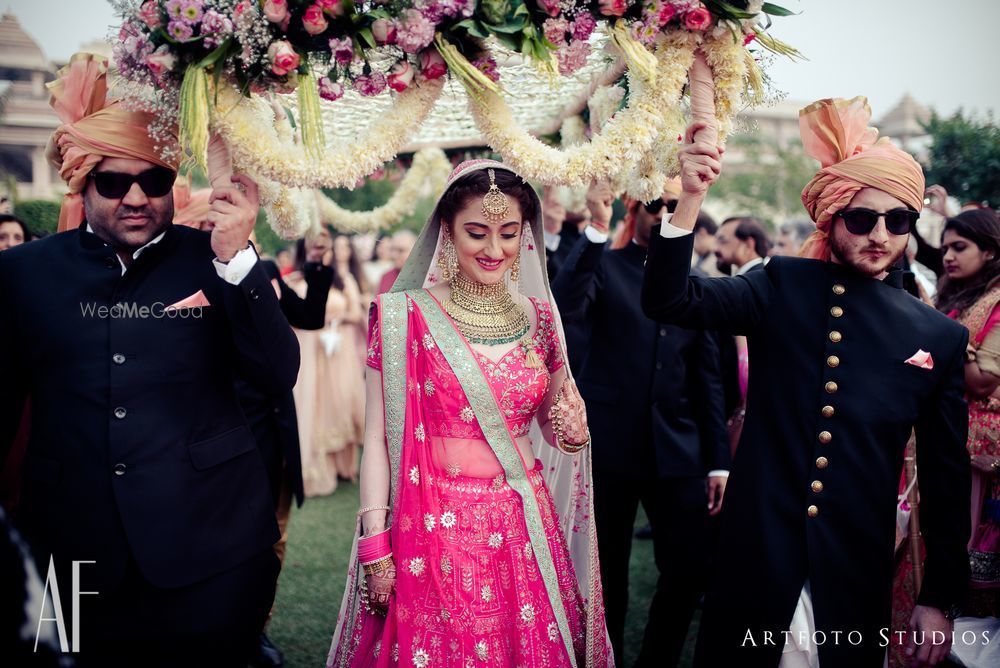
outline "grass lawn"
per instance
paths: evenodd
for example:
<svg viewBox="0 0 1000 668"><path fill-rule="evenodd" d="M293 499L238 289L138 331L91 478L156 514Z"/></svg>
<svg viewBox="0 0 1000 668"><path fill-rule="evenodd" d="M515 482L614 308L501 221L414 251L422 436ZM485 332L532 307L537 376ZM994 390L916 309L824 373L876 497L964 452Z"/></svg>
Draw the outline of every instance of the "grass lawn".
<svg viewBox="0 0 1000 668"><path fill-rule="evenodd" d="M309 499L302 508L293 509L287 555L279 582L275 613L268 636L285 653L287 668L316 668L324 666L344 587L352 533L358 504L358 486L342 482L336 492L328 497ZM631 667L639 648L657 575L653 560L651 541L634 541L632 552L629 613L626 629L625 664ZM694 625L681 666L690 665ZM640 511L637 526L646 523L645 515Z"/></svg>

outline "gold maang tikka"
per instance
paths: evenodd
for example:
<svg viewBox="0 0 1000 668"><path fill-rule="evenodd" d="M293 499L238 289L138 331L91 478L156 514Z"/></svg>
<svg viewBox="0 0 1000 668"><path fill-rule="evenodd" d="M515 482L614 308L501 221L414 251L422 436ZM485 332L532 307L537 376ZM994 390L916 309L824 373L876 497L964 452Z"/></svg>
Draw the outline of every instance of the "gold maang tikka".
<svg viewBox="0 0 1000 668"><path fill-rule="evenodd" d="M490 183L489 189L482 201L482 211L485 218L490 222L501 222L507 214L509 210L509 198L496 186L494 169L490 168L488 172Z"/></svg>

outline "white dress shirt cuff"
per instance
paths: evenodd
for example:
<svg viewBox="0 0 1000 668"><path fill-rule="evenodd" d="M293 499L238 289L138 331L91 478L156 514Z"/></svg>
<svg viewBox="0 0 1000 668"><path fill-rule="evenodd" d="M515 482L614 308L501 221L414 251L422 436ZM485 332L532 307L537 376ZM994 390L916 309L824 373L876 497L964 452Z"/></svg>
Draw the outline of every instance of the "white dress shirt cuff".
<svg viewBox="0 0 1000 668"><path fill-rule="evenodd" d="M682 237L692 233L692 230L688 230L672 225L670 221L672 214L668 214L663 217L660 232L661 237L670 239Z"/></svg>
<svg viewBox="0 0 1000 668"><path fill-rule="evenodd" d="M236 253L228 263L224 263L218 259L213 259L213 264L220 278L233 285L239 285L257 262L258 257L254 249L250 246Z"/></svg>
<svg viewBox="0 0 1000 668"><path fill-rule="evenodd" d="M544 239L544 244L547 250L554 253L558 248L562 239L560 235L551 233L548 231L543 231Z"/></svg>
<svg viewBox="0 0 1000 668"><path fill-rule="evenodd" d="M707 477L719 477L728 478L730 472L727 470L712 470L708 472Z"/></svg>
<svg viewBox="0 0 1000 668"><path fill-rule="evenodd" d="M607 242L609 237L608 233L601 231L591 225L589 225L585 228L584 233L588 240L594 243L603 244Z"/></svg>

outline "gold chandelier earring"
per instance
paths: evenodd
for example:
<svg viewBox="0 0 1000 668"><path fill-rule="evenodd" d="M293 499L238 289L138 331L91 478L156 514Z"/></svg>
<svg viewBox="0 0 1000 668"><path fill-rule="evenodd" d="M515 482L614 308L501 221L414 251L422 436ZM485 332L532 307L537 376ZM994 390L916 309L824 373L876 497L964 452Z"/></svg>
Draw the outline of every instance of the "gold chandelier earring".
<svg viewBox="0 0 1000 668"><path fill-rule="evenodd" d="M518 282L520 275L520 268L521 252L519 247L518 252L511 266L510 275L510 280L513 282Z"/></svg>
<svg viewBox="0 0 1000 668"><path fill-rule="evenodd" d="M438 255L437 262L437 266L441 271L442 277L445 282L449 282L456 276L458 269L458 263L457 252L451 235L446 225L442 225L442 233L444 241Z"/></svg>

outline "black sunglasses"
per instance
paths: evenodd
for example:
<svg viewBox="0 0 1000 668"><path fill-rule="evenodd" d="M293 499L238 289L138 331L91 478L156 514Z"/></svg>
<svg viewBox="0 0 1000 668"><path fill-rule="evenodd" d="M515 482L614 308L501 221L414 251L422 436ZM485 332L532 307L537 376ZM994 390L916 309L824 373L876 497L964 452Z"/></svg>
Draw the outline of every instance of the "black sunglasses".
<svg viewBox="0 0 1000 668"><path fill-rule="evenodd" d="M128 193L134 183L138 183L147 197L163 197L171 191L176 177L176 172L162 167L156 167L137 174L130 174L107 171L91 172L97 192L103 197L111 199L121 199Z"/></svg>
<svg viewBox="0 0 1000 668"><path fill-rule="evenodd" d="M884 217L887 230L894 235L905 235L909 233L919 217L919 213L909 209L896 209L882 213L866 208L851 208L840 211L837 215L844 220L846 229L853 235L867 235L874 229L880 218Z"/></svg>
<svg viewBox="0 0 1000 668"><path fill-rule="evenodd" d="M671 199L665 202L661 199L655 199L643 205L646 212L652 215L656 215L660 213L661 209L666 206L668 213L674 213L677 203L677 199Z"/></svg>

